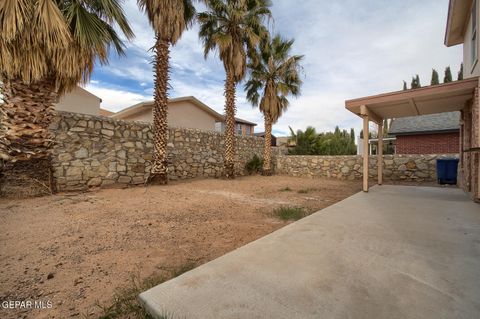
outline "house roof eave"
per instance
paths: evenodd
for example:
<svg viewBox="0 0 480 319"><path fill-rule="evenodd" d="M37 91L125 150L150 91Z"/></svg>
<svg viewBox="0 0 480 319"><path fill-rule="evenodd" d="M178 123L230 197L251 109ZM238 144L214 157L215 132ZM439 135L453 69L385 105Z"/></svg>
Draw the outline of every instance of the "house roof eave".
<svg viewBox="0 0 480 319"><path fill-rule="evenodd" d="M464 42L464 37L468 20L468 15L472 4L472 0L450 0L449 3L446 28L444 40L444 44L448 47L460 44Z"/></svg>

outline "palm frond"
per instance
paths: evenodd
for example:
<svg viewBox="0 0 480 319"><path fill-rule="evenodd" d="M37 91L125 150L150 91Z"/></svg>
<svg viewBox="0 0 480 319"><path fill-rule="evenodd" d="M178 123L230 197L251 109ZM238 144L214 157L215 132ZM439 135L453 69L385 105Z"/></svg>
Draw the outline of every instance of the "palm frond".
<svg viewBox="0 0 480 319"><path fill-rule="evenodd" d="M146 13L150 23L157 36L166 41L172 44L176 44L185 30L191 25L195 16L195 8L191 0L137 0L139 7Z"/></svg>
<svg viewBox="0 0 480 319"><path fill-rule="evenodd" d="M271 16L269 7L271 3L265 0L205 0L208 10L197 15L197 19L200 24L199 36L203 43L205 58L212 51L217 50L226 70L234 75L235 81L238 82L244 78L247 66L247 56L253 61L259 59L255 54L255 49L262 38L268 35L265 25L265 20Z"/></svg>
<svg viewBox="0 0 480 319"><path fill-rule="evenodd" d="M256 55L261 57L257 63L249 62L249 78L245 87L247 94L247 98L253 105L257 105L262 113L270 118L274 124L282 116L289 106L289 101L287 96L299 96L302 82L299 75L302 71L300 62L304 56L295 55L291 56L290 52L294 42L293 40L286 40L277 35L272 38L263 39L258 47Z"/></svg>
<svg viewBox="0 0 480 319"><path fill-rule="evenodd" d="M121 32L129 39L133 37L133 33L130 28L121 7L122 0L71 0L67 1L47 0L1 0L0 5L0 60L0 74L7 79L14 79L29 83L53 78L60 91L74 87L78 82L89 78L97 58L103 63L107 62L110 45L120 54L123 53L123 42L114 27L118 25Z"/></svg>

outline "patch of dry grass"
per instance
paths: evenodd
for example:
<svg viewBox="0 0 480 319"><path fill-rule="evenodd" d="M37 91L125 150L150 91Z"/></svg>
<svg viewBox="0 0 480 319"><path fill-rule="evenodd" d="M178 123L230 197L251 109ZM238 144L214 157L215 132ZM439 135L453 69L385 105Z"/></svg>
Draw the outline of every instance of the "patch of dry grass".
<svg viewBox="0 0 480 319"><path fill-rule="evenodd" d="M148 314L141 304L138 298L140 293L191 270L196 267L194 263L187 263L179 267L172 270L167 274L158 275L154 275L141 280L139 274L132 274L132 275L127 285L117 290L110 305L103 305L96 303L102 312L98 319L121 319L125 318L132 319L153 319L153 317ZM166 313L160 318L165 319L173 319L172 315Z"/></svg>

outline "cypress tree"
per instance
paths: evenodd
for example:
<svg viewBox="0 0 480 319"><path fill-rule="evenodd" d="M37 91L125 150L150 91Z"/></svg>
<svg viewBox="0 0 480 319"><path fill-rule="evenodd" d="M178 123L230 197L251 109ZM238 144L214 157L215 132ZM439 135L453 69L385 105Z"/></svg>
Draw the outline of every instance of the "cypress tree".
<svg viewBox="0 0 480 319"><path fill-rule="evenodd" d="M403 81L403 90L407 90L407 85L406 81Z"/></svg>
<svg viewBox="0 0 480 319"><path fill-rule="evenodd" d="M412 77L411 83L410 85L411 89L413 89L417 88L416 81L415 77Z"/></svg>
<svg viewBox="0 0 480 319"><path fill-rule="evenodd" d="M421 87L420 82L420 80L418 74L414 77L412 77L411 85L411 89L421 88L419 87Z"/></svg>
<svg viewBox="0 0 480 319"><path fill-rule="evenodd" d="M355 142L355 133L353 128L351 128L350 133L350 138L352 143L354 144Z"/></svg>
<svg viewBox="0 0 480 319"><path fill-rule="evenodd" d="M461 63L460 70L459 69L457 80L463 80L463 63Z"/></svg>
<svg viewBox="0 0 480 319"><path fill-rule="evenodd" d="M416 79L417 88L420 88L421 87L420 78L419 80L419 75L417 74L415 79Z"/></svg>
<svg viewBox="0 0 480 319"><path fill-rule="evenodd" d="M449 65L445 70L444 83L452 82L452 75L451 70Z"/></svg>
<svg viewBox="0 0 480 319"><path fill-rule="evenodd" d="M434 69L432 69L431 84L431 85L435 85L439 84L439 76L438 72Z"/></svg>

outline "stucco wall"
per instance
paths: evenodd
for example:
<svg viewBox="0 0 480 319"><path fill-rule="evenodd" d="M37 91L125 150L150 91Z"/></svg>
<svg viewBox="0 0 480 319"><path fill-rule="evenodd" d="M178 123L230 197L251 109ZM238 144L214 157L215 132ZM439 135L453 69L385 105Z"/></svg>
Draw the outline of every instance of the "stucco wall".
<svg viewBox="0 0 480 319"><path fill-rule="evenodd" d="M205 131L215 131L215 117L201 109L189 101L178 101L176 102L169 102L168 107L168 116L167 120L170 127L181 128L188 128L197 129ZM145 110L122 118L123 120L134 121L139 121L149 123L153 122L152 107L145 107Z"/></svg>
<svg viewBox="0 0 480 319"><path fill-rule="evenodd" d="M122 120L131 121L136 121L148 123L152 123L152 117L153 117L151 108L146 108L142 110L130 115L127 115L121 118Z"/></svg>
<svg viewBox="0 0 480 319"><path fill-rule="evenodd" d="M183 101L179 102L169 103L168 124L173 127L196 128L194 129L213 131L215 130L215 124L216 120L213 116L202 110L188 101Z"/></svg>
<svg viewBox="0 0 480 319"><path fill-rule="evenodd" d="M52 128L56 136L55 145L53 149L53 164L57 190L61 191L72 190L83 190L96 186L107 186L117 184L143 184L149 174L152 157L152 133L150 124L145 123L124 121L103 117L60 112ZM169 178L173 180L200 177L221 177L223 172L224 136L219 133L188 129L177 129L169 128L168 147ZM246 162L252 158L254 154L261 156L263 149L263 139L255 137L237 137L236 171L238 175L243 175Z"/></svg>
<svg viewBox="0 0 480 319"><path fill-rule="evenodd" d="M101 100L97 97L93 95L81 88L78 87L72 91L67 93L60 97L59 102L55 105L55 109L59 111L72 112L86 114L95 115L99 115L100 106Z"/></svg>
<svg viewBox="0 0 480 319"><path fill-rule="evenodd" d="M472 41L472 24L470 10L469 10L467 18L468 18L468 23L466 27L463 46L463 52L464 74L464 78L468 78L476 76L480 76L480 66L472 60ZM480 14L480 2L477 0L477 8L476 12L477 22L476 34L477 40L477 62L479 57L480 51L480 36L479 32ZM455 77L455 74L452 75Z"/></svg>
<svg viewBox="0 0 480 319"><path fill-rule="evenodd" d="M276 165L275 172L279 174L302 177L323 177L341 179L353 180L362 178L363 167L362 156L304 156L280 155L275 158ZM458 154L445 154L443 155L385 155L383 159L383 172L384 180L399 181L399 180L425 182L435 182L437 178L436 175L436 158L458 158ZM377 156L370 156L369 176L373 178L377 176Z"/></svg>

